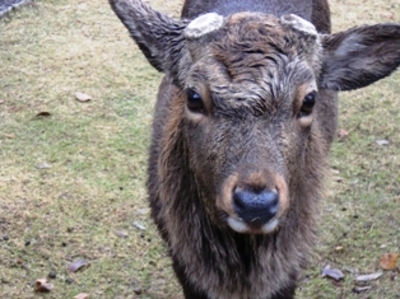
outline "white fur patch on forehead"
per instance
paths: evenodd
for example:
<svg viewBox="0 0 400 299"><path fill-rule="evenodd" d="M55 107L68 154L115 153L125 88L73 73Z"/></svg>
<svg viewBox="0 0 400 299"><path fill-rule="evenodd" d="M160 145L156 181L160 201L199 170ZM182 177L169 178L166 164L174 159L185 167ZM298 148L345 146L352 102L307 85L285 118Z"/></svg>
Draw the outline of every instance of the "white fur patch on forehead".
<svg viewBox="0 0 400 299"><path fill-rule="evenodd" d="M196 39L204 35L217 30L222 26L224 18L220 15L216 13L209 13L202 15L192 21L188 25L185 30L185 37L188 39Z"/></svg>
<svg viewBox="0 0 400 299"><path fill-rule="evenodd" d="M315 26L306 20L294 14L287 14L289 15L285 15L280 18L281 23L287 25L291 26L292 28L308 35L315 36L315 38L318 34L316 30Z"/></svg>

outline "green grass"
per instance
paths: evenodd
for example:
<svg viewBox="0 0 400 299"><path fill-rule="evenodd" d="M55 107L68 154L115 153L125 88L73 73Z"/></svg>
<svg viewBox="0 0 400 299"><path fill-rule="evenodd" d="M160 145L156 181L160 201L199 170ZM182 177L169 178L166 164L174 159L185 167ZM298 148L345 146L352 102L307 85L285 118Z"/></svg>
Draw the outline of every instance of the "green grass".
<svg viewBox="0 0 400 299"><path fill-rule="evenodd" d="M32 6L25 7L0 20L0 103L0 157L0 298L71 298L81 292L91 293L91 298L182 298L158 234L149 218L145 187L147 152L155 95L161 76L149 66L105 1L56 0L38 1ZM319 231L319 244L300 283L298 298L367 298L390 299L400 298L400 278L394 279L396 272L388 271L378 280L371 283L372 290L358 295L352 292L354 275L344 269L352 269L362 274L379 271L379 259L385 252L400 252L400 76L398 72L391 77L367 89L344 94L341 99L341 127L351 133L348 138L333 145L330 166L340 172L329 180L328 196L322 203ZM362 9L357 0L331 1L335 28L342 29L357 24L399 20L400 4L395 1L363 1ZM57 272L53 290L47 294L34 294L32 286L35 280L47 276L50 271ZM346 275L344 282L336 283L321 277L321 269L328 264L343 270ZM90 260L90 266L72 275L66 271L66 265L79 258ZM92 101L83 104L75 100L75 92L84 92L92 96ZM181 1L171 1L163 9L178 15ZM377 146L376 139L389 139L389 146ZM145 232L133 226L133 221L145 225ZM38 165L45 162L51 165L50 169L37 169ZM39 112L50 112L49 117L35 117ZM152 1L152 5L160 7L165 4L161 1ZM387 12L393 13L397 19L387 19ZM126 232L127 238L117 236L118 232ZM335 249L338 245L344 248L339 253ZM341 177L340 183L333 179L336 175Z"/></svg>

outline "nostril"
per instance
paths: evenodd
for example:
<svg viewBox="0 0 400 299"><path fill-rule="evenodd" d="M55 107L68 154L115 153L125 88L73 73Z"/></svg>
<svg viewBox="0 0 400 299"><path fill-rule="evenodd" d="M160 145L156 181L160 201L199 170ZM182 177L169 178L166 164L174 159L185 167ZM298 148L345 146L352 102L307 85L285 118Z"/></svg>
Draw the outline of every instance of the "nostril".
<svg viewBox="0 0 400 299"><path fill-rule="evenodd" d="M275 217L278 212L279 208L279 193L270 190L264 189L263 191L257 192L252 191L248 190L239 189L235 189L233 193L233 197L234 209L237 214L240 218L247 223L255 225L262 225L266 223L274 217Z"/></svg>
<svg viewBox="0 0 400 299"><path fill-rule="evenodd" d="M266 203L269 207L271 212L273 212L275 215L278 211L279 205L279 195L278 193L273 191L268 191L270 192L263 192L261 196L262 197L262 201Z"/></svg>
<svg viewBox="0 0 400 299"><path fill-rule="evenodd" d="M233 198L235 206L236 206L239 208L245 209L249 202L255 201L256 200L255 195L257 195L253 192L248 191L244 190L240 190L236 189L233 194Z"/></svg>

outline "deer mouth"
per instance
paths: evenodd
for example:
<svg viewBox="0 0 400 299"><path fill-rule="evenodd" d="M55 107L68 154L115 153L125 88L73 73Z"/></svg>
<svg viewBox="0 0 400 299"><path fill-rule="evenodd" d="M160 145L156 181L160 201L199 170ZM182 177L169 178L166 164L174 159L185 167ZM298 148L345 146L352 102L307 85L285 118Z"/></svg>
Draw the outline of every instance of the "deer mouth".
<svg viewBox="0 0 400 299"><path fill-rule="evenodd" d="M226 220L228 224L229 227L235 231L240 233L261 234L267 234L272 232L275 231L278 226L279 222L280 221L276 218L271 218L268 222L261 225L255 225L249 224L245 222L241 219L233 216L228 216Z"/></svg>

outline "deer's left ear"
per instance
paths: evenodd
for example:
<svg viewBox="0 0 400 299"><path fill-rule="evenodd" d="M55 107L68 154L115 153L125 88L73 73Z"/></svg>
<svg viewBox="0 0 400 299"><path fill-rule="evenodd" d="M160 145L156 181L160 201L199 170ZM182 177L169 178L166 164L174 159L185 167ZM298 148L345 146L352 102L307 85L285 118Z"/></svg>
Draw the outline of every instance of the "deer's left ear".
<svg viewBox="0 0 400 299"><path fill-rule="evenodd" d="M153 9L141 0L109 0L111 7L128 30L131 36L135 41L151 65L159 71L170 74L173 78L177 72L178 62L183 54L183 50L185 43L184 30L188 22L176 20L164 14Z"/></svg>
<svg viewBox="0 0 400 299"><path fill-rule="evenodd" d="M338 90L351 90L367 86L391 74L400 64L400 24L378 24L378 25L358 27L331 35L320 35L323 48L323 59L322 70L320 80L320 87L325 89Z"/></svg>

